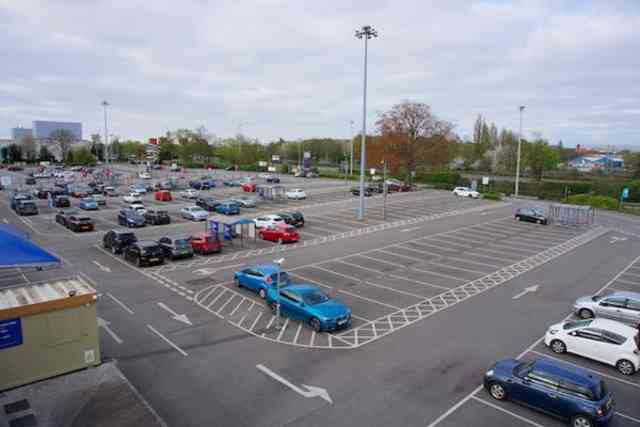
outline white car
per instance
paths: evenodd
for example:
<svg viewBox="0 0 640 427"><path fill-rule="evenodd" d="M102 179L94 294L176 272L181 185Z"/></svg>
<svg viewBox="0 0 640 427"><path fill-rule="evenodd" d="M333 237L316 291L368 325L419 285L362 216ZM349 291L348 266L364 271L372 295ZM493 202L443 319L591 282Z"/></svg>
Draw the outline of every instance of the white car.
<svg viewBox="0 0 640 427"><path fill-rule="evenodd" d="M143 202L139 202L137 203L133 203L129 205L129 209L135 210L138 214L143 215L146 213L147 213L147 211L145 207L142 203Z"/></svg>
<svg viewBox="0 0 640 427"><path fill-rule="evenodd" d="M297 200L306 199L306 193L301 189L293 189L291 190L286 192L286 195L288 199L295 199Z"/></svg>
<svg viewBox="0 0 640 427"><path fill-rule="evenodd" d="M554 353L563 353L568 352L614 366L624 375L631 375L640 370L640 354L633 338L638 332L635 328L613 320L597 318L596 319L576 320L567 321L553 325L549 328L545 336L545 343Z"/></svg>
<svg viewBox="0 0 640 427"><path fill-rule="evenodd" d="M209 215L207 211L198 206L190 206L182 209L181 212L181 216L186 219L189 219L195 221L202 221L207 219Z"/></svg>
<svg viewBox="0 0 640 427"><path fill-rule="evenodd" d="M452 192L453 195L464 197L479 198L480 194L480 193L467 187L456 187Z"/></svg>
<svg viewBox="0 0 640 427"><path fill-rule="evenodd" d="M142 172L138 174L138 175L140 179L144 179L146 180L151 179L151 175L149 173L145 172Z"/></svg>
<svg viewBox="0 0 640 427"><path fill-rule="evenodd" d="M198 197L199 196L199 192L197 190L191 189L188 189L184 190L179 193L180 195L181 196L188 199L194 199Z"/></svg>
<svg viewBox="0 0 640 427"><path fill-rule="evenodd" d="M264 215L260 217L254 219L255 226L259 229L266 226L274 226L278 224L284 224L284 220L280 216L272 214Z"/></svg>
<svg viewBox="0 0 640 427"><path fill-rule="evenodd" d="M141 201L141 197L139 193L135 192L131 192L124 196L123 195L123 200L128 203L132 203L137 201Z"/></svg>

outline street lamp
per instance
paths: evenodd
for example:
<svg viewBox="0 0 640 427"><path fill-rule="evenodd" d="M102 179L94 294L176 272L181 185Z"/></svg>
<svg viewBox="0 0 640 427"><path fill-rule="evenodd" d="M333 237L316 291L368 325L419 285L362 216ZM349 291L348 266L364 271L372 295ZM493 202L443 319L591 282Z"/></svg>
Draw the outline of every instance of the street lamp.
<svg viewBox="0 0 640 427"><path fill-rule="evenodd" d="M368 26L363 26L361 30L356 30L355 36L360 39L364 39L364 77L363 100L362 136L361 142L360 165L359 203L358 220L360 221L364 221L364 211L365 207L364 190L365 158L366 126L366 106L367 84L367 64L368 40L378 36L377 32L373 27L366 25Z"/></svg>
<svg viewBox="0 0 640 427"><path fill-rule="evenodd" d="M517 151L517 163L516 167L515 188L515 197L518 197L519 193L519 182L520 174L521 152L522 134L522 130L523 112L526 106L519 106L520 118L520 125L518 142Z"/></svg>
<svg viewBox="0 0 640 427"><path fill-rule="evenodd" d="M354 145L353 138L354 140L353 129L354 121L350 119L350 156L349 173L350 179L353 175L354 161Z"/></svg>
<svg viewBox="0 0 640 427"><path fill-rule="evenodd" d="M278 272L276 278L276 329L281 329L281 323L280 294L280 282L282 266L285 260L283 257L278 259L273 262L278 265ZM279 240L278 244L280 252L282 250L282 242L283 241Z"/></svg>
<svg viewBox="0 0 640 427"><path fill-rule="evenodd" d="M104 112L104 147L103 152L104 150L104 155L105 163L109 163L108 142L107 120L107 108L110 104L106 101L104 101L100 104L103 106Z"/></svg>

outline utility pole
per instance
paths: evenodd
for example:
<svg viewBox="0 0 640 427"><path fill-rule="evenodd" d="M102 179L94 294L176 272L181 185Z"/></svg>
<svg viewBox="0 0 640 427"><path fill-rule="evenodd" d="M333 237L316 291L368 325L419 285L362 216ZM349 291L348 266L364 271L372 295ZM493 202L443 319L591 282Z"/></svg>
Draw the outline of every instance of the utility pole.
<svg viewBox="0 0 640 427"><path fill-rule="evenodd" d="M107 117L107 108L110 104L106 101L104 101L100 104L103 106L104 114L104 141L103 156L104 154L105 163L109 163L110 161L109 148L108 150L109 144L108 138Z"/></svg>
<svg viewBox="0 0 640 427"><path fill-rule="evenodd" d="M523 112L526 106L519 106L520 118L520 126L518 142L517 151L517 163L516 167L515 188L515 197L518 197L519 193L519 184L520 172L521 154L522 132Z"/></svg>
<svg viewBox="0 0 640 427"><path fill-rule="evenodd" d="M387 221L386 220L386 207L388 190L387 183L387 164L386 159L383 159L383 212L383 220Z"/></svg>
<svg viewBox="0 0 640 427"><path fill-rule="evenodd" d="M360 39L364 39L364 64L363 107L362 130L360 161L359 205L358 218L359 221L364 221L365 210L364 183L366 163L365 161L366 125L366 107L367 85L367 66L368 44L368 40L378 36L377 31L372 27L367 25L362 27L362 29L355 32L355 36Z"/></svg>
<svg viewBox="0 0 640 427"><path fill-rule="evenodd" d="M353 131L354 121L350 119L350 163L349 174L351 178L353 176L354 166L354 142Z"/></svg>

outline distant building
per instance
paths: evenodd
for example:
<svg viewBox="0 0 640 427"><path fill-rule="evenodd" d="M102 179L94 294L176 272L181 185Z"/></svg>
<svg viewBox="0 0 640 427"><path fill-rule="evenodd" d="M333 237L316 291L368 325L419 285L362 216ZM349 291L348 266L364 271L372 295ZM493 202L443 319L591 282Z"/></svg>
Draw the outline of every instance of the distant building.
<svg viewBox="0 0 640 427"><path fill-rule="evenodd" d="M586 155L580 156L568 162L568 166L583 172L590 172L594 170L606 170L611 169L616 171L624 169L624 159L616 156L610 153L603 153L605 154Z"/></svg>
<svg viewBox="0 0 640 427"><path fill-rule="evenodd" d="M74 136L75 140L80 141L82 140L82 123L76 122L65 122L43 121L33 121L33 137L39 140L50 139L52 134L56 131L62 129L69 131Z"/></svg>
<svg viewBox="0 0 640 427"><path fill-rule="evenodd" d="M31 137L33 136L33 132L31 128L16 127L11 129L11 138L15 143L19 143L26 137Z"/></svg>

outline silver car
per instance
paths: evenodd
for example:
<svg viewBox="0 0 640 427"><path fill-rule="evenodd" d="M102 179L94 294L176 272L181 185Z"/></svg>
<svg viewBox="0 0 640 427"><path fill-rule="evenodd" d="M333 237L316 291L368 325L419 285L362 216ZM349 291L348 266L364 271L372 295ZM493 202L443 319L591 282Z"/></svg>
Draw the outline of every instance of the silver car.
<svg viewBox="0 0 640 427"><path fill-rule="evenodd" d="M186 207L181 210L181 216L186 219L189 219L195 221L203 221L207 219L209 214L199 206L189 206L191 207Z"/></svg>
<svg viewBox="0 0 640 427"><path fill-rule="evenodd" d="M257 199L255 197L247 196L242 196L235 198L231 199L231 201L235 202L241 206L242 207L249 208L256 207L257 203Z"/></svg>
<svg viewBox="0 0 640 427"><path fill-rule="evenodd" d="M574 305L574 312L581 318L586 319L594 317L599 317L612 319L635 325L640 325L640 293L619 291L606 295L587 296L577 299Z"/></svg>

